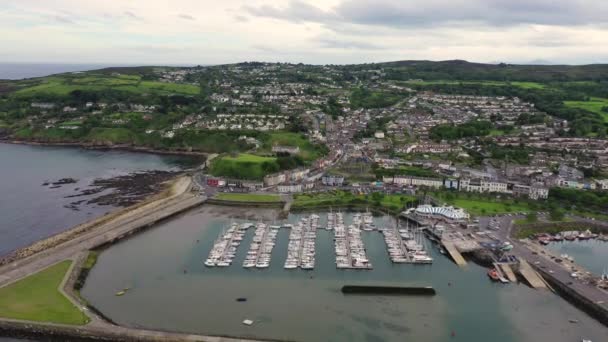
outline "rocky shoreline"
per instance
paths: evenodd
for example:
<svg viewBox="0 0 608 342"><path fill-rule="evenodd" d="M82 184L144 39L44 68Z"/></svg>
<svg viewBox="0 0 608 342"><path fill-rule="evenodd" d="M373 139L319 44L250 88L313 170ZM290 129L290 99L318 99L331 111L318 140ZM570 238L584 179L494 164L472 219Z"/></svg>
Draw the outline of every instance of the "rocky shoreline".
<svg viewBox="0 0 608 342"><path fill-rule="evenodd" d="M94 150L119 150L133 152L170 155L195 156L207 157L210 153L196 151L180 150L169 150L157 149L140 146L135 146L127 144L108 144L73 142L48 142L24 140L16 140L0 136L0 143L14 144L19 145L46 146L54 146L75 147Z"/></svg>
<svg viewBox="0 0 608 342"><path fill-rule="evenodd" d="M68 208L78 211L78 205L85 204L90 205L92 204L104 206L110 205L112 206L125 207L138 203L151 195L161 191L165 182L176 177L182 173L182 171L157 171L151 171L137 172L110 178L102 178L96 179L89 185L87 189L81 190L78 188L74 189L81 192L71 195L66 196L63 198L77 198L98 195L97 197L84 199L79 199L69 204Z"/></svg>

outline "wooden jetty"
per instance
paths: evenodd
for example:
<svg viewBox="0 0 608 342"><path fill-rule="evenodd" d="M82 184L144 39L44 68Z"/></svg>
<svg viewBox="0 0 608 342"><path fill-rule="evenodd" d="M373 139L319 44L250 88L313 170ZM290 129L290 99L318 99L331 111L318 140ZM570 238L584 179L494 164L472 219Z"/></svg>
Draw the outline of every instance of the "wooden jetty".
<svg viewBox="0 0 608 342"><path fill-rule="evenodd" d="M538 274L530 265L527 261L522 258L519 258L519 272L530 285L532 287L536 289L546 289L547 287L543 280Z"/></svg>
<svg viewBox="0 0 608 342"><path fill-rule="evenodd" d="M442 244L446 250L458 266L465 266L468 264L467 263L463 257L454 245L452 241L442 240Z"/></svg>
<svg viewBox="0 0 608 342"><path fill-rule="evenodd" d="M500 267L507 278L510 282L516 282L517 280L515 274L509 264L501 263L499 263Z"/></svg>

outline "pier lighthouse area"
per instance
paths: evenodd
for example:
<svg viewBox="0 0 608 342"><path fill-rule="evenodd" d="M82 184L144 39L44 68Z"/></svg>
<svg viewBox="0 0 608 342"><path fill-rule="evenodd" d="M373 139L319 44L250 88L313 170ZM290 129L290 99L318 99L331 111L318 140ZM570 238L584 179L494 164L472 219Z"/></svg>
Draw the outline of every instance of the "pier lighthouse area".
<svg viewBox="0 0 608 342"><path fill-rule="evenodd" d="M395 228L395 219L387 216L375 216L372 221L374 227L366 226L366 213L360 213L361 226L359 233L371 269L342 269L337 267L335 241L338 212L334 210L332 229L326 229L330 212L310 212L290 215L286 221L278 220L278 213L271 210L212 206L203 206L120 243L102 252L82 291L82 295L96 308L119 324L166 330L266 339L282 339L300 341L344 340L365 341L372 339L387 341L419 340L430 341L451 341L451 331L464 340L520 341L535 340L568 341L583 335L597 341L604 329L594 321L560 298L548 292L534 291L525 286L504 286L488 281L484 269L471 263L465 270L459 267L432 247L426 249L434 263L422 265L392 262L385 235L377 229L385 226L392 229L389 234L406 234L405 225ZM431 286L437 290L436 297L416 296L344 295L340 289L347 284L394 286ZM286 268L290 253L289 243L306 237L308 229L316 220L312 214L319 215L314 246L314 269ZM234 225L237 233L230 245L239 243L229 266L204 266L216 241ZM354 223L356 213L342 212L345 230ZM258 250L270 255L267 267L262 267L267 259L260 253L248 258L257 239ZM578 319L580 324L563 323L564 311L566 316ZM116 290L131 287L124 296L115 296ZM300 238L291 234L301 224ZM253 321L252 326L242 324L245 319ZM470 296L477 298L472 306Z"/></svg>

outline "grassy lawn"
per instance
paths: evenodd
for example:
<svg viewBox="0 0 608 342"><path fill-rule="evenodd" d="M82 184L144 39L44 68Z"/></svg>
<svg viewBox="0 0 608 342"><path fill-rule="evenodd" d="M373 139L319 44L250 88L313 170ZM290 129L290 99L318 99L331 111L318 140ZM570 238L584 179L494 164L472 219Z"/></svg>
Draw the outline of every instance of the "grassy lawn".
<svg viewBox="0 0 608 342"><path fill-rule="evenodd" d="M172 94L195 95L199 94L200 90L198 86L186 84L180 84L152 81L142 81L139 76L131 75L121 75L113 76L87 73L79 75L74 75L54 76L42 78L37 84L31 83L27 83L24 88L17 90L15 94L23 96L30 96L42 94L64 96L69 95L73 90L93 91L114 90L141 94L146 93L151 93L165 95Z"/></svg>
<svg viewBox="0 0 608 342"><path fill-rule="evenodd" d="M492 129L489 134L489 136L502 136L506 133L502 130L496 129Z"/></svg>
<svg viewBox="0 0 608 342"><path fill-rule="evenodd" d="M236 156L225 156L214 159L211 165L210 171L212 175L241 179L262 180L265 175L279 170L279 166L276 162L276 158L272 157L266 157L249 154L239 154Z"/></svg>
<svg viewBox="0 0 608 342"><path fill-rule="evenodd" d="M131 143L135 142L137 138L136 134L128 129L124 128L107 128L97 127L93 128L85 138L85 140L89 141L102 142L108 141L114 143Z"/></svg>
<svg viewBox="0 0 608 342"><path fill-rule="evenodd" d="M608 107L608 99L602 98L593 97L588 101L565 101L564 103L567 107L578 108L584 109L598 114L603 117L605 122L608 122L608 113L601 110L603 109L601 108Z"/></svg>
<svg viewBox="0 0 608 342"><path fill-rule="evenodd" d="M382 196L379 202L373 200L371 195L354 195L348 192L338 191L332 191L334 192L329 192L314 194L300 194L295 196L295 200L293 204L293 208L307 208L320 207L343 206L368 206L370 207L387 209L395 212L400 210L406 205L415 201L417 199L413 196L401 195L386 195Z"/></svg>
<svg viewBox="0 0 608 342"><path fill-rule="evenodd" d="M513 82L491 81L470 81L448 80L422 81L417 80L410 81L406 81L405 84L418 85L426 85L441 84L456 85L460 84L473 85L496 86L505 86L510 85L525 89L540 89L545 88L545 85L540 83L534 82Z"/></svg>
<svg viewBox="0 0 608 342"><path fill-rule="evenodd" d="M488 200L455 199L450 203L457 207L463 208L473 215L481 215L496 214L516 212L526 212L530 211L529 207L525 203L516 204L509 200L492 202Z"/></svg>
<svg viewBox="0 0 608 342"><path fill-rule="evenodd" d="M260 151L261 152L271 153L272 147L273 145L294 146L300 147L300 151L299 155L306 161L311 161L320 158L322 155L321 151L302 134L290 132L274 132L268 134L269 138L265 139L262 147Z"/></svg>
<svg viewBox="0 0 608 342"><path fill-rule="evenodd" d="M219 193L214 197L219 200L231 201L250 202L277 202L281 201L280 195L264 194L252 194L230 193Z"/></svg>
<svg viewBox="0 0 608 342"><path fill-rule="evenodd" d="M452 196L447 196L443 194L435 195L436 200L442 201L450 205L464 209L474 216L478 216L499 214L519 212L528 212L532 211L526 202L520 201L516 202L511 199L505 199L487 198L472 196L468 198L464 196L459 196L459 194L452 194Z"/></svg>
<svg viewBox="0 0 608 342"><path fill-rule="evenodd" d="M254 154L241 153L243 154L239 154L236 156L228 156L222 157L222 159L237 162L249 162L260 163L264 162L269 161L271 162L276 160L276 158L272 157L268 157L253 155Z"/></svg>
<svg viewBox="0 0 608 342"><path fill-rule="evenodd" d="M71 264L71 261L64 261L10 285L6 287L0 288L0 316L9 318L25 320L77 325L82 325L88 323L88 318L66 298L59 292L58 288Z"/></svg>

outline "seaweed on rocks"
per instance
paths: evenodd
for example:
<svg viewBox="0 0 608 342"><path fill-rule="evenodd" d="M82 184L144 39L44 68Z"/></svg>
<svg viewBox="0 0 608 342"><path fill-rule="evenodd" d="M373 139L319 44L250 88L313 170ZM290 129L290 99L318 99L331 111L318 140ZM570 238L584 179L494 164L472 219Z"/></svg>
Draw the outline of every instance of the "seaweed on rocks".
<svg viewBox="0 0 608 342"><path fill-rule="evenodd" d="M71 209L76 206L85 203L89 205L111 206L124 207L135 204L147 197L161 190L163 183L173 178L181 172L177 171L145 171L143 172L137 172L110 178L102 178L96 179L91 183L90 188L82 190L76 194L65 196L65 198L84 197L90 197L99 194L98 196L84 200L73 202L68 205Z"/></svg>

